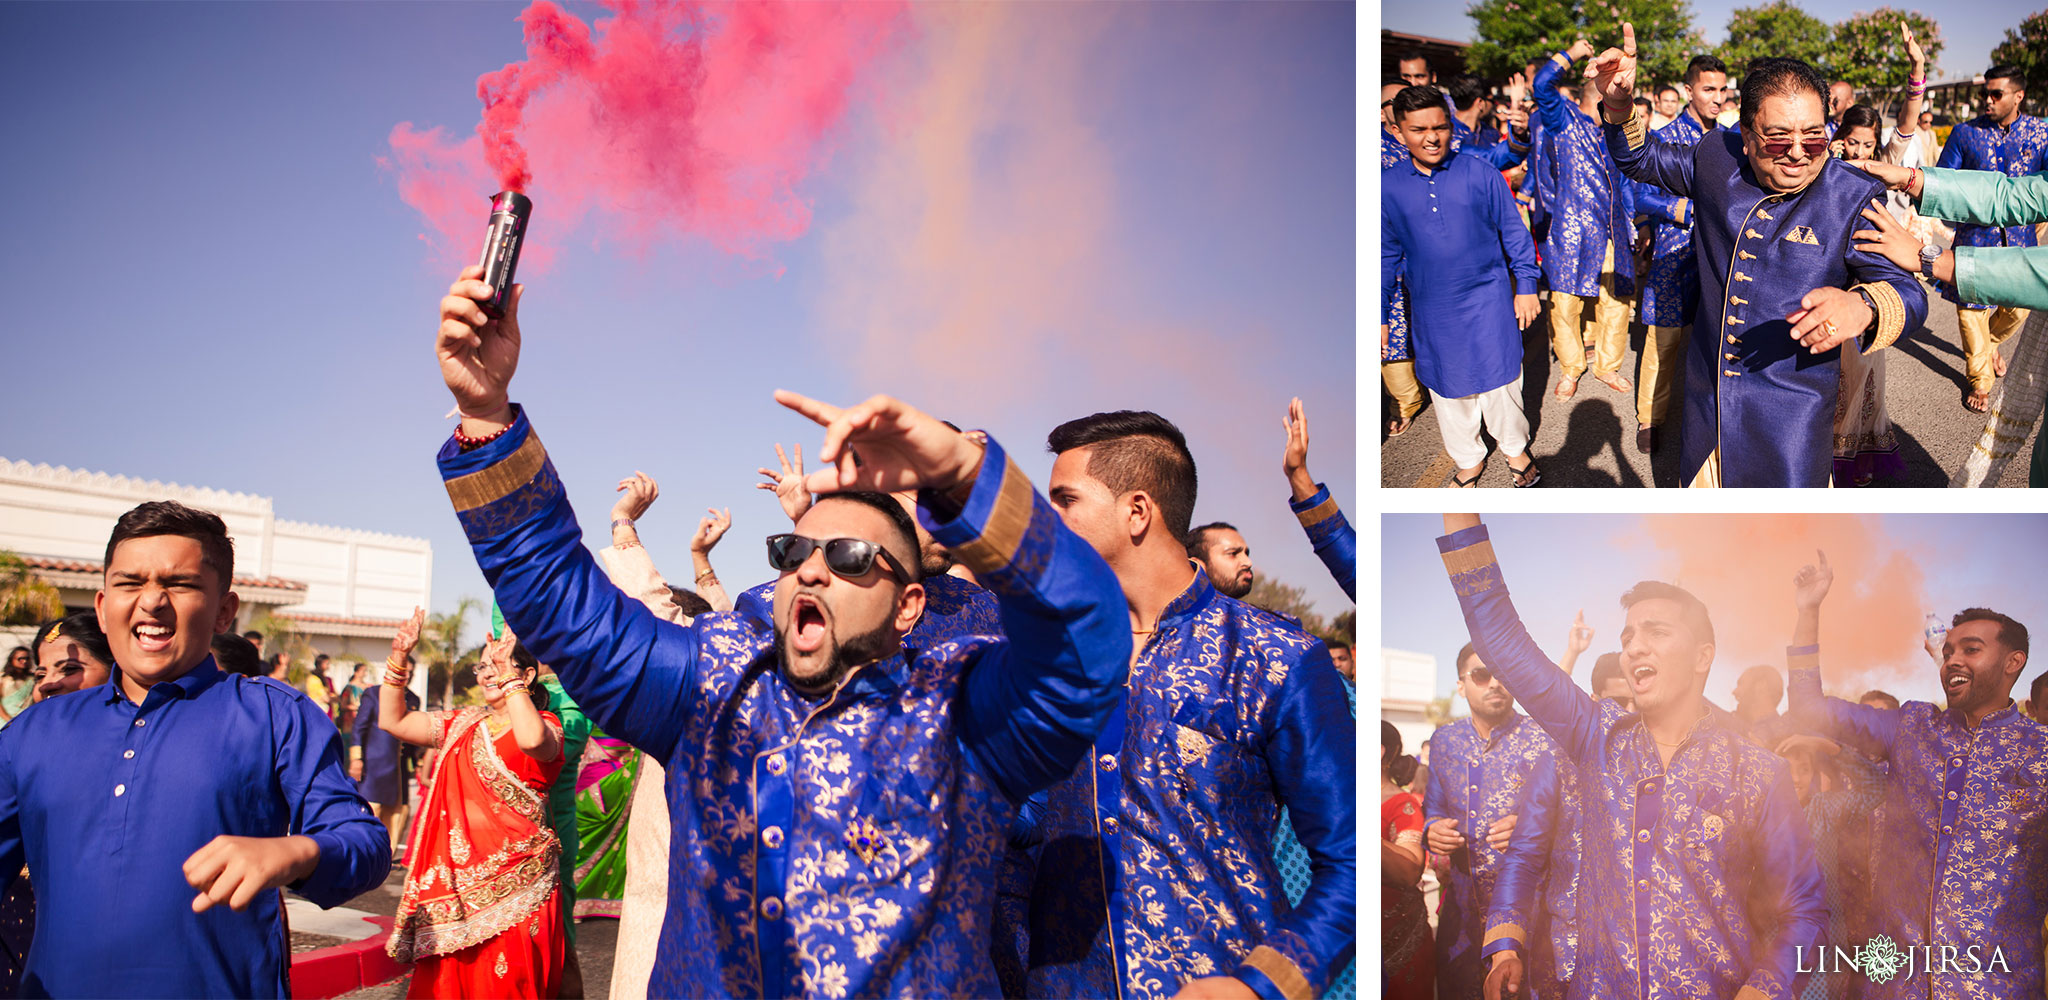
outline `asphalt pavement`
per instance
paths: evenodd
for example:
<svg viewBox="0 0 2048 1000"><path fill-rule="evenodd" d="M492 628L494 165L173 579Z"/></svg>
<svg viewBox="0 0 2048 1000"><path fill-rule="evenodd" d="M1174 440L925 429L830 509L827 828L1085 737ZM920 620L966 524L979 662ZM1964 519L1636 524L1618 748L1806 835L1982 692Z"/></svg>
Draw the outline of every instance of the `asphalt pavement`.
<svg viewBox="0 0 2048 1000"><path fill-rule="evenodd" d="M1589 370L1570 401L1553 396L1557 370L1549 349L1546 314L1525 332L1523 394L1532 432L1531 450L1543 471L1542 487L1681 487L1674 421L1668 419L1663 437L1649 455L1636 448L1635 392L1617 393L1591 377ZM1944 487L1978 441L1985 426L1986 415L1966 410L1962 401L1968 387L1955 307L1929 290L1930 316L1927 326L1904 337L1887 350L1886 404L1907 468L1901 476L1880 478L1872 486ZM1448 487L1455 465L1444 450L1433 407L1427 403L1410 429L1398 438L1387 438L1385 416L1391 407L1381 387L1382 486L1390 487ZM1480 488L1511 487L1512 476L1502 455L1490 452ZM2003 470L1999 487L2026 487L2029 465L2026 450ZM1632 323L1628 355L1621 370L1636 382L1645 328ZM2010 360L2023 332L2008 340L2000 352Z"/></svg>

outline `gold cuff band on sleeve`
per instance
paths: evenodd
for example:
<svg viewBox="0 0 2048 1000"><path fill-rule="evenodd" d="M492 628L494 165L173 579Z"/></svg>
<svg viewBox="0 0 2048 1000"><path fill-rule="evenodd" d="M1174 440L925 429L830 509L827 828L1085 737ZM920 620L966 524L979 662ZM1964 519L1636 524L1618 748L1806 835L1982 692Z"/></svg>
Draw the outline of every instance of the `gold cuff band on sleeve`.
<svg viewBox="0 0 2048 1000"><path fill-rule="evenodd" d="M1441 554L1449 575L1456 576L1482 569L1497 562L1495 554L1489 539L1451 552Z"/></svg>
<svg viewBox="0 0 2048 1000"><path fill-rule="evenodd" d="M505 459L477 472L447 480L445 486L456 511L462 512L484 507L510 495L532 480L547 462L547 454L537 435L529 431L525 442Z"/></svg>
<svg viewBox="0 0 2048 1000"><path fill-rule="evenodd" d="M1889 347L1903 335L1906 310L1898 290L1886 282L1870 282L1853 287L1867 293L1877 310L1875 334L1869 349L1873 351Z"/></svg>
<svg viewBox="0 0 2048 1000"><path fill-rule="evenodd" d="M1497 941L1504 939L1514 940L1518 945L1525 940L1525 931L1519 924L1505 923L1489 929L1485 935L1481 946L1489 946Z"/></svg>
<svg viewBox="0 0 2048 1000"><path fill-rule="evenodd" d="M1314 994L1304 974L1291 960L1270 946L1260 945L1245 957L1244 963L1264 974L1279 988L1288 1000L1314 1000Z"/></svg>

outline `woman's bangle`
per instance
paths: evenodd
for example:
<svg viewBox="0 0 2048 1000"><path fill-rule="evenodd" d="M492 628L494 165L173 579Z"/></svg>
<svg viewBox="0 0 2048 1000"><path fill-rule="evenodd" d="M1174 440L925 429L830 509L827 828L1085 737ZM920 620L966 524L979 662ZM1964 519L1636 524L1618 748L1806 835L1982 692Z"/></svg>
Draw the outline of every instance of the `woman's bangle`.
<svg viewBox="0 0 2048 1000"><path fill-rule="evenodd" d="M522 681L505 683L499 689L504 693L509 694L515 692L524 692L528 691L528 685Z"/></svg>
<svg viewBox="0 0 2048 1000"><path fill-rule="evenodd" d="M717 578L714 570L707 570L696 575L695 582L701 585L708 579L713 580Z"/></svg>

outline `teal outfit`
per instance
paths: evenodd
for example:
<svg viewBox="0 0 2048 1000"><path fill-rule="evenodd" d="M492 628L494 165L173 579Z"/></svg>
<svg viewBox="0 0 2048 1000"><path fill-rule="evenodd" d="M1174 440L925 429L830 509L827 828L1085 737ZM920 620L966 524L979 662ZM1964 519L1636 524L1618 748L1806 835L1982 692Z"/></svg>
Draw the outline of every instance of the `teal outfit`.
<svg viewBox="0 0 2048 1000"><path fill-rule="evenodd" d="M563 920L570 948L575 946L574 893L574 868L580 842L576 806L576 783L582 754L595 725L563 688L558 678L549 675L539 683L549 696L547 710L561 718L563 744L562 753L563 767L548 791L548 808L551 826L561 843L561 865Z"/></svg>
<svg viewBox="0 0 2048 1000"><path fill-rule="evenodd" d="M2019 177L1975 170L1927 168L1924 175L1920 213L1941 220L1992 226L2028 225L2048 220L2048 176L2037 174ZM1954 246L1954 280L1963 302L2048 309L2048 247L2024 246L1973 247ZM2048 436L2036 438L2029 477L2030 488L2048 487Z"/></svg>

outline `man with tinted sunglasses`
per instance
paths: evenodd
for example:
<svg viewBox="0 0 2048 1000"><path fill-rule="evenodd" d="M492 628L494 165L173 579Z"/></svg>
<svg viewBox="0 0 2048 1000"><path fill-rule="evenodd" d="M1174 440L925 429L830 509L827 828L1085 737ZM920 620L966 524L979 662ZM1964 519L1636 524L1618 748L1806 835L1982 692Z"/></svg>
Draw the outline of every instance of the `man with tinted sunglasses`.
<svg viewBox="0 0 2048 1000"><path fill-rule="evenodd" d="M1432 736L1433 764L1425 797L1425 833L1432 855L1448 860L1435 943L1439 997L1479 1000L1486 973L1483 955L1487 913L1525 794L1555 797L1555 790L1534 787L1557 780L1553 761L1559 750L1539 726L1514 710L1514 697L1467 643L1458 653L1456 691L1470 706L1471 714L1438 729Z"/></svg>
<svg viewBox="0 0 2048 1000"><path fill-rule="evenodd" d="M672 828L668 908L648 992L655 996L996 995L989 931L997 861L1017 805L1082 761L1120 696L1132 649L1121 594L1109 567L1068 529L993 440L963 433L885 396L845 410L786 392L777 401L828 428L808 488L820 498L767 547L778 572L771 623L743 613L698 615L687 627L662 620L611 584L586 550L561 482L526 414L508 400L520 344L518 286L500 317L482 311L492 292L471 266L442 299L437 355L463 421L438 457L447 490L507 622L603 728L663 762ZM888 491L919 490L918 517L1000 600L1010 638L970 637L906 653L901 640L925 608L913 527Z"/></svg>
<svg viewBox="0 0 2048 1000"><path fill-rule="evenodd" d="M1983 170L2018 178L2048 170L2048 120L2020 113L2024 97L2024 72L2014 66L2000 65L1986 69L1980 99L1984 114L1954 127L1936 165L1941 168ZM1963 402L1971 410L1985 412L1996 377L2004 376L2007 363L1997 348L2020 330L2030 310L1960 301L1953 282L1938 283L1945 299L1956 304L1971 390ZM1954 247L2032 247L2038 245L2034 225L1989 226L1964 223L1956 226ZM1932 259L1922 269L1932 278Z"/></svg>
<svg viewBox="0 0 2048 1000"><path fill-rule="evenodd" d="M1740 89L1740 131L1716 130L1687 147L1653 138L1631 102L1636 70L1634 28L1623 25L1623 46L1606 50L1588 68L1601 91L1606 147L1627 177L1689 199L1701 293L1686 354L1679 438L1681 478L1692 486L1827 486L1833 470L1833 431L1840 377L1839 349L1872 351L1887 347L1926 318L1925 292L1918 280L1881 255L1855 248L1850 232L1861 227L1859 212L1884 191L1880 180L1828 157L1824 80L1814 68L1795 60L1770 58L1751 61Z"/></svg>

